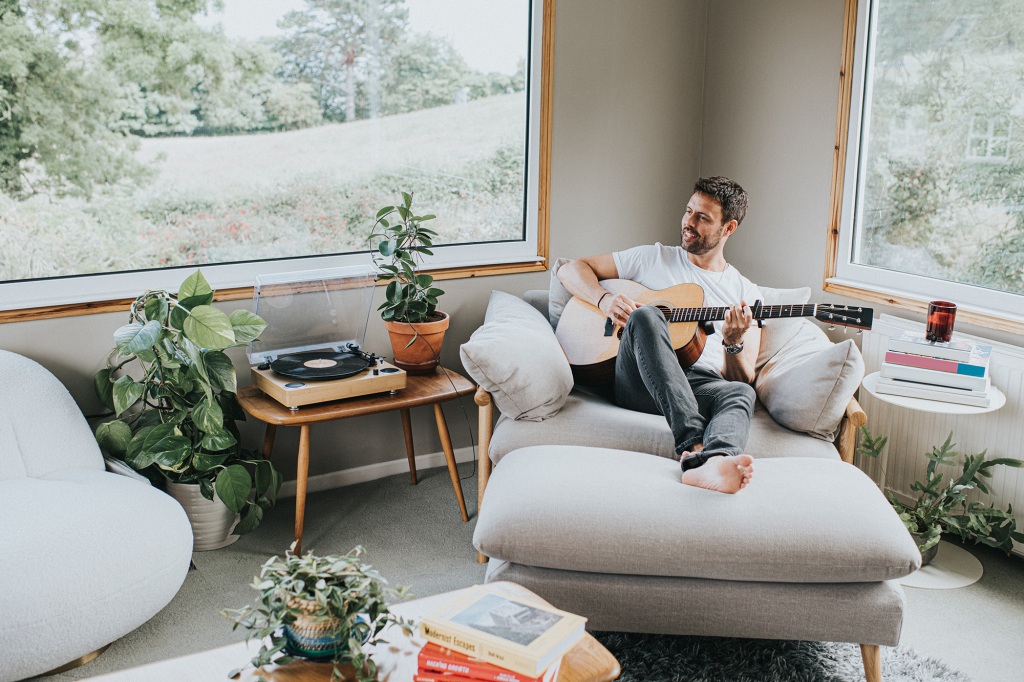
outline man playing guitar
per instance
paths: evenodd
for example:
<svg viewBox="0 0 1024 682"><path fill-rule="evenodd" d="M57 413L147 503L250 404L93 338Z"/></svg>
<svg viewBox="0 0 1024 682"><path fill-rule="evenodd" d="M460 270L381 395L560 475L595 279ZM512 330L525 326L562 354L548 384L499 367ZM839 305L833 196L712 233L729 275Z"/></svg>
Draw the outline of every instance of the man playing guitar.
<svg viewBox="0 0 1024 682"><path fill-rule="evenodd" d="M727 493L736 493L750 482L753 472L753 459L742 452L747 442L755 396L752 386L761 333L746 302L761 299L758 288L726 262L723 253L728 238L736 231L747 210L747 194L738 184L722 176L698 179L681 222L681 246L643 245L619 252L577 259L561 267L557 275L568 291L579 299L596 305L614 324L624 328L615 361L614 392L616 403L628 409L665 416L673 434L676 453L681 457L682 483ZM652 290L690 282L702 286L706 305L728 307L723 322L716 324L695 364L683 369L671 344L666 317L654 306L641 306L624 294L607 292L598 282L616 278L633 280Z"/></svg>

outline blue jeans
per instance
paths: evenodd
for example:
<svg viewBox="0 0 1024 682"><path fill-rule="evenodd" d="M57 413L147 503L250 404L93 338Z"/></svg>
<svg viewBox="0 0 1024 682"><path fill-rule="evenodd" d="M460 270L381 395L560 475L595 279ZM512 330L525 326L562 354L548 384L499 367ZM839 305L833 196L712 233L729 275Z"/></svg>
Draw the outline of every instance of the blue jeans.
<svg viewBox="0 0 1024 682"><path fill-rule="evenodd" d="M706 369L692 367L683 371L672 347L667 323L660 311L652 306L643 306L631 313L624 331L615 364L614 397L619 406L636 411L664 415L674 436L676 456L691 450L696 443L703 443L706 454L739 455L747 444L755 394L753 388L746 383L729 381Z"/></svg>

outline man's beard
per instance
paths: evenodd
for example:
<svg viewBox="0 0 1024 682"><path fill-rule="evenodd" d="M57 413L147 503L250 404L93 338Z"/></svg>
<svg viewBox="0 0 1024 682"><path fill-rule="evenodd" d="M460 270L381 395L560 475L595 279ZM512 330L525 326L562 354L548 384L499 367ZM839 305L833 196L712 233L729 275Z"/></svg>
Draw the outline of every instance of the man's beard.
<svg viewBox="0 0 1024 682"><path fill-rule="evenodd" d="M689 253L698 256L704 255L717 247L721 240L724 230L724 228L716 234L708 237L702 237L697 232L697 238L688 247L682 238L682 232L680 237L682 248Z"/></svg>

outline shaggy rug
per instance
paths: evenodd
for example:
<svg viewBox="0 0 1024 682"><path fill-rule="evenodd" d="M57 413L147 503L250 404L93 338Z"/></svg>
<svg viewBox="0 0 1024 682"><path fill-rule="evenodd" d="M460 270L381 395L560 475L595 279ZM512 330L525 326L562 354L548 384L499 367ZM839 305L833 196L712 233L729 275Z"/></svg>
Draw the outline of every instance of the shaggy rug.
<svg viewBox="0 0 1024 682"><path fill-rule="evenodd" d="M615 633L594 633L595 637L619 660L622 670L621 682L863 682L864 676L859 645L843 643L736 639ZM886 682L969 682L970 678L939 661L903 647L882 647L883 677Z"/></svg>

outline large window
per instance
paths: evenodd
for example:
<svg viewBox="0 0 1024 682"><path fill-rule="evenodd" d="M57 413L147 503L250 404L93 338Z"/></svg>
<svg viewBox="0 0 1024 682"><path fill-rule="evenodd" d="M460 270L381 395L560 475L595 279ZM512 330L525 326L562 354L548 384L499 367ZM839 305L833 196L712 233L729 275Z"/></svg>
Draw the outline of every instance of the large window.
<svg viewBox="0 0 1024 682"><path fill-rule="evenodd" d="M403 190L414 193L414 208L439 216L431 226L440 232L431 268L542 262L546 247L545 206L540 206L543 1L539 0L182 0L82 4L79 0L29 0L0 8L0 261L0 311L131 297L147 288L175 286L198 265L216 288L251 286L256 274L370 263L367 240L378 208L399 201Z"/></svg>
<svg viewBox="0 0 1024 682"><path fill-rule="evenodd" d="M834 270L829 285L880 294L879 300L906 304L940 298L951 300L978 314L973 320L985 324L985 319L1024 322L1024 3L1014 0L852 0L847 22L856 21L856 34L848 36L848 60L844 74L851 92L845 164L836 175L844 179L838 239L834 239Z"/></svg>

